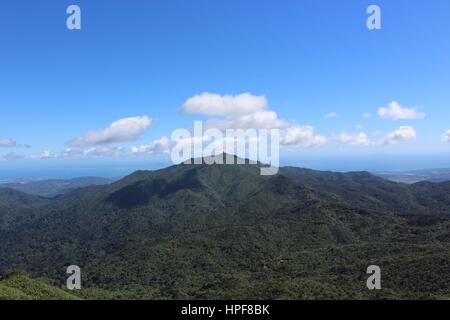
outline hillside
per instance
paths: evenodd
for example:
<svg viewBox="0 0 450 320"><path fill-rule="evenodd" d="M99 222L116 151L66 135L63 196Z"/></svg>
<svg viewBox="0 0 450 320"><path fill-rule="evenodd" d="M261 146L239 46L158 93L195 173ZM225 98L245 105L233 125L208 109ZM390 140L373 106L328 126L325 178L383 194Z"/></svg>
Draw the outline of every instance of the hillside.
<svg viewBox="0 0 450 320"><path fill-rule="evenodd" d="M48 281L41 279L33 279L23 272L17 272L3 279L0 279L0 301L5 299L10 300L79 300L80 298L74 295L52 285Z"/></svg>
<svg viewBox="0 0 450 320"><path fill-rule="evenodd" d="M5 209L10 209L40 205L47 203L45 199L37 196L26 194L22 192L16 190L5 188L0 188L0 210Z"/></svg>
<svg viewBox="0 0 450 320"><path fill-rule="evenodd" d="M441 298L450 297L450 235L449 184L423 183L409 186L385 180L365 172L347 173L321 172L296 168L282 168L277 176L260 176L258 165L179 165L156 171L140 171L109 185L93 186L73 191L45 203L10 212L8 222L0 230L0 276L22 269L37 277L44 277L61 284L65 282L65 267L74 263L82 268L84 289L81 294L86 298L175 299L316 299ZM383 291L371 292L365 288L366 268L372 264L378 264L383 269Z"/></svg>
<svg viewBox="0 0 450 320"><path fill-rule="evenodd" d="M443 194L450 194L450 183L430 183L424 182L408 185L387 180L373 175L367 172L352 172L348 173L324 172L292 167L280 168L280 173L283 174L296 181L304 183L319 190L327 193L333 195L349 205L370 210L387 211L399 214L407 215L412 214L449 214L448 197L443 196ZM425 202L423 197L429 197L429 201ZM426 186L424 189L419 186ZM434 205L433 202L439 202Z"/></svg>

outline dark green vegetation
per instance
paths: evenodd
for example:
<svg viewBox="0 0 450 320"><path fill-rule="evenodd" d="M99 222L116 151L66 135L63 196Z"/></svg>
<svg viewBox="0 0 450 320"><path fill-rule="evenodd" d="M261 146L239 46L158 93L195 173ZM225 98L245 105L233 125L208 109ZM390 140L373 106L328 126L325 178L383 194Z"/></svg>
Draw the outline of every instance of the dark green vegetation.
<svg viewBox="0 0 450 320"><path fill-rule="evenodd" d="M3 188L0 188L0 210L2 210L2 213L9 209L13 209L29 207L49 203L50 201L46 199L37 196L26 194L16 190Z"/></svg>
<svg viewBox="0 0 450 320"><path fill-rule="evenodd" d="M76 294L83 298L122 299L132 298L153 299L374 299L404 299L409 298L432 299L450 299L450 183L421 183L409 185L388 181L365 172L347 173L321 172L296 168L281 168L279 175L263 177L257 165L180 165L157 171L140 171L112 184L78 189L51 200L32 197L25 206L15 200L17 207L13 208L11 200L2 206L10 190L0 190L0 275L5 276L17 270L24 270L34 277L42 277L61 284L66 282L65 267L74 264L82 268L83 289ZM366 268L374 263L382 269L382 290L376 292L366 289Z"/></svg>
<svg viewBox="0 0 450 320"><path fill-rule="evenodd" d="M109 184L117 180L112 178L92 177L79 177L81 178L67 179L69 180L60 179L38 180L33 181L11 182L0 183L0 188L6 188L21 191L25 193L46 197L54 197L74 190L75 189L85 187L92 185L102 185Z"/></svg>

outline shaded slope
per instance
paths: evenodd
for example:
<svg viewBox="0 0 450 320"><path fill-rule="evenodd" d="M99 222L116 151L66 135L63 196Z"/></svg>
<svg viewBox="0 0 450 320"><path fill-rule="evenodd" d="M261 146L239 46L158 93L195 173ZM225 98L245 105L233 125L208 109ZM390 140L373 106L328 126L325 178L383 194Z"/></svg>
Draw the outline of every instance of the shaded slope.
<svg viewBox="0 0 450 320"><path fill-rule="evenodd" d="M41 205L47 203L46 199L36 196L27 194L20 191L15 190L6 188L0 188L0 209L8 209L24 207L37 205Z"/></svg>
<svg viewBox="0 0 450 320"><path fill-rule="evenodd" d="M450 214L450 210L443 208L438 212L426 202L419 200L420 195L417 191L417 187L390 181L373 175L367 172L352 172L348 173L326 172L322 172L299 168L288 167L281 168L280 172L296 181L306 184L328 194L336 196L336 202L344 202L352 206L370 210L387 211L393 212L399 214L432 214L446 212ZM431 199L436 199L442 192L441 188L445 190L444 192L450 193L450 184L442 188L437 184L429 183L427 186L427 193Z"/></svg>

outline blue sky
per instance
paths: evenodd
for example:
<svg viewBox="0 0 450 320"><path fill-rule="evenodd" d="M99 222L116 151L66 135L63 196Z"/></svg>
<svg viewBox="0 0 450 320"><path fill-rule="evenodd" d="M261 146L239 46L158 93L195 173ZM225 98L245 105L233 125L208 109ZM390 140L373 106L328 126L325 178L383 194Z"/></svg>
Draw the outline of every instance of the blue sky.
<svg viewBox="0 0 450 320"><path fill-rule="evenodd" d="M282 146L281 163L335 170L395 170L434 167L450 167L450 143L444 141L444 133L450 129L450 4L449 0L385 1L378 0L312 1L233 0L221 1L99 1L27 1L17 0L2 3L0 14L0 179L22 176L121 175L138 168L154 168L170 163L169 156L157 152L135 155L127 151L133 146L150 145L178 128L190 127L195 119L208 120L209 116L199 113L183 114L183 106L189 98L206 92L220 96L248 93L253 97L266 96L265 110L275 111L278 119L300 128L314 127L313 135L327 139L317 146L301 143ZM95 143L74 147L69 143L93 130L100 132L117 120L146 115L152 122L128 140L108 143ZM72 157L62 155L67 147L85 153L89 148L123 148L124 154L116 155ZM82 30L66 29L66 9L71 3L81 7ZM366 9L371 4L379 5L382 13L382 30L368 30ZM398 129L413 128L414 136L408 135L393 143L382 143L389 137L399 137ZM380 117L379 107L387 107L387 115ZM400 109L399 113L392 109L393 101Z"/></svg>

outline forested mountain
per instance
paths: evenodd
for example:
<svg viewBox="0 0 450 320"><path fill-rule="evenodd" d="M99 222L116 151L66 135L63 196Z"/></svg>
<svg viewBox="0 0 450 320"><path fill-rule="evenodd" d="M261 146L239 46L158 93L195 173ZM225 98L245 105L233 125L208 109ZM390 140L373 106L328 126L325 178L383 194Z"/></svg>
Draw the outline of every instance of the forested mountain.
<svg viewBox="0 0 450 320"><path fill-rule="evenodd" d="M0 279L0 300L4 299L13 300L79 300L80 298L66 291L51 284L46 279L33 279L23 272L17 272L10 275L4 279Z"/></svg>
<svg viewBox="0 0 450 320"><path fill-rule="evenodd" d="M40 198L42 197L26 194L16 190L5 188L0 188L0 210L11 209L26 207L47 203L46 199Z"/></svg>
<svg viewBox="0 0 450 320"><path fill-rule="evenodd" d="M415 214L443 214L450 213L450 204L449 200L450 190L450 182L435 183L425 182L421 182L410 185L389 181L366 172L352 172L348 173L324 172L292 167L281 168L281 173L296 181L305 183L323 192L337 196L340 200L348 203L349 205L372 210L389 211L404 215Z"/></svg>
<svg viewBox="0 0 450 320"><path fill-rule="evenodd" d="M296 168L282 168L276 176L260 176L259 165L179 165L156 171L139 171L112 184L78 189L51 200L11 209L11 200L6 210L0 206L0 274L5 276L17 270L25 270L34 277L45 277L57 283L65 283L67 265L78 265L82 268L83 289L77 294L82 298L205 299L321 299L400 298L450 298L450 183L423 183L408 185L388 181L365 172L347 173L322 172ZM366 287L366 268L373 264L381 266L383 290L370 292Z"/></svg>

